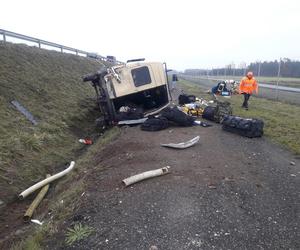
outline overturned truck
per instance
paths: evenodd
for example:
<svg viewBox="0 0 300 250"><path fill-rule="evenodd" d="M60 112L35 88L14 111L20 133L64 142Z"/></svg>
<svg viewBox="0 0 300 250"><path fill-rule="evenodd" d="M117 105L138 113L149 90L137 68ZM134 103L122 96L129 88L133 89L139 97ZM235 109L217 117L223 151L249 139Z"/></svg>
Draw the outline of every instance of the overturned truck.
<svg viewBox="0 0 300 250"><path fill-rule="evenodd" d="M102 125L111 125L120 119L119 114L133 107L137 110L141 111L143 117L146 117L152 114L156 114L169 105L171 98L168 81L166 64L157 62L144 62L140 60L131 60L125 64L117 65L110 67L104 67L94 74L91 74L84 77L84 82L90 81L96 92L97 100L102 116L99 122Z"/></svg>

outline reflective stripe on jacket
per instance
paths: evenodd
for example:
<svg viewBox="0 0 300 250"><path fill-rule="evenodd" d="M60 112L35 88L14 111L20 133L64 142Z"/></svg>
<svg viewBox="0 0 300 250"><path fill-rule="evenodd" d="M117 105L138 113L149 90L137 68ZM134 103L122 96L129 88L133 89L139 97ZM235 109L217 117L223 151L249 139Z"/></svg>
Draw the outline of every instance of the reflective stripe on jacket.
<svg viewBox="0 0 300 250"><path fill-rule="evenodd" d="M247 93L252 94L252 93L254 90L257 94L258 92L258 86L255 78L254 77L250 79L246 77L242 78L242 79L240 83L239 90L240 93Z"/></svg>

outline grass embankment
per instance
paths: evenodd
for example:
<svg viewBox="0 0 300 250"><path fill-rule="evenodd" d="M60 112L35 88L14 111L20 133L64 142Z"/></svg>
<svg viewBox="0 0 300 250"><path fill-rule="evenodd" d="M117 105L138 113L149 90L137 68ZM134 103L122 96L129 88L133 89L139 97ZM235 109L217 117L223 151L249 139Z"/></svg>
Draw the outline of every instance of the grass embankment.
<svg viewBox="0 0 300 250"><path fill-rule="evenodd" d="M95 157L100 150L108 143L118 136L120 131L117 127L115 127L107 131L101 139L96 141L96 143L90 146L88 150L83 153L76 163L76 168L68 176L68 177L61 180L55 189L55 195L51 194L51 203L48 203L47 210L38 216L46 222L40 227L35 227L35 230L26 238L12 244L12 250L37 250L44 249L45 239L50 239L52 235L58 233L62 235L62 238L66 237L67 231L61 230L62 222L68 218L72 217L72 214L81 204L82 197L85 193L87 182L86 180L89 175L89 169L93 167ZM47 214L47 211L51 211L51 215Z"/></svg>
<svg viewBox="0 0 300 250"><path fill-rule="evenodd" d="M22 234L4 241L0 236L0 248L2 243L4 248L8 248L14 240L22 238L30 232L30 237L14 245L14 249L41 249L41 243L45 237L49 237L58 230L60 224L79 204L81 195L85 188L85 178L86 168L92 165L94 155L105 143L115 137L118 133L118 129L111 129L93 145L88 147L78 143L78 139L88 136L98 138L100 132L95 129L95 118L99 117L99 110L96 106L94 89L87 83L82 83L82 75L97 71L102 66L97 62L90 59L53 51L49 51L23 45L7 44L0 43L0 198L5 204L1 206L0 221L0 232L14 232L16 228L21 230ZM52 184L46 198L35 213L38 219L46 221L43 227L27 226L26 231L22 229L22 214L26 206L33 198L34 194L18 204L13 202L17 195L26 188L45 177L46 173L54 174L64 169L71 160L76 160L75 169L66 177ZM38 125L34 126L10 104L12 100L16 100L29 110L38 121ZM13 207L15 212L11 213L4 206ZM31 232L33 228L37 228L35 232ZM47 214L51 210L51 215Z"/></svg>
<svg viewBox="0 0 300 250"><path fill-rule="evenodd" d="M279 102L269 100L261 98L251 97L249 104L250 107L248 111L241 108L243 98L241 95L237 95L225 100L230 100L233 110L234 115L237 115L243 117L259 118L264 120L265 124L265 128L264 129L265 135L275 142L282 145L298 155L300 155L300 107L295 105L291 105ZM211 99L211 96L205 92L205 90L200 88L199 86L187 81L182 80L177 84L188 93L193 94L197 96L202 97L206 99Z"/></svg>
<svg viewBox="0 0 300 250"><path fill-rule="evenodd" d="M83 136L88 134L96 114L93 88L89 85L82 82L82 75L98 70L101 65L93 60L68 54L44 50L24 45L6 44L0 43L0 175L0 199L5 202L10 201L23 189L45 177L46 173L53 173L63 169L66 162L70 162L75 157L75 153L82 147L77 141L79 136ZM38 126L34 126L10 104L11 100L17 100L32 113L39 122Z"/></svg>

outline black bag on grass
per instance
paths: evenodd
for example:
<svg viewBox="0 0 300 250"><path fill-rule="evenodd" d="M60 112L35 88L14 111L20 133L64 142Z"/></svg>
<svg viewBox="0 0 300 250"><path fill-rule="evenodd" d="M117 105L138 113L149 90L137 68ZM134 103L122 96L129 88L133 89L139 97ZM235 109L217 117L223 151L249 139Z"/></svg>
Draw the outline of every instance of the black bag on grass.
<svg viewBox="0 0 300 250"><path fill-rule="evenodd" d="M159 117L157 118L153 117L149 117L141 126L141 130L148 131L157 131L165 129L169 126L169 124L168 120L164 117Z"/></svg>
<svg viewBox="0 0 300 250"><path fill-rule="evenodd" d="M202 114L202 118L212 121L216 120L215 119L214 117L215 115L215 110L216 108L211 106L207 106L207 108L206 106Z"/></svg>
<svg viewBox="0 0 300 250"><path fill-rule="evenodd" d="M235 116L230 116L226 115L223 117L222 126L223 130L238 134L244 136L251 138L257 137L261 137L263 135L263 131L264 123L262 120L258 119L251 119L243 118Z"/></svg>
<svg viewBox="0 0 300 250"><path fill-rule="evenodd" d="M163 109L161 113L161 116L165 117L165 118L179 126L191 126L193 125L196 118L193 117L188 115L181 111L176 107L168 107L164 109Z"/></svg>
<svg viewBox="0 0 300 250"><path fill-rule="evenodd" d="M178 101L179 105L182 105L195 102L196 100L196 96L192 95L182 94L180 96L179 94Z"/></svg>

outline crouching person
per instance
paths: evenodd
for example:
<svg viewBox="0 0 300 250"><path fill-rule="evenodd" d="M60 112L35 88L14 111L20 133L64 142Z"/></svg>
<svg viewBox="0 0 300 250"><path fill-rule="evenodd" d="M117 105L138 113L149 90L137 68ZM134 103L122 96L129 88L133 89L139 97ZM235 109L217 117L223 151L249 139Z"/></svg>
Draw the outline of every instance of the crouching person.
<svg viewBox="0 0 300 250"><path fill-rule="evenodd" d="M216 86L212 87L211 92L215 100L217 99L217 96L222 96L226 97L231 95L230 88L229 90L227 86L228 80L225 81L222 81L217 84Z"/></svg>

